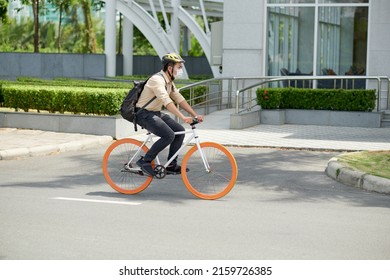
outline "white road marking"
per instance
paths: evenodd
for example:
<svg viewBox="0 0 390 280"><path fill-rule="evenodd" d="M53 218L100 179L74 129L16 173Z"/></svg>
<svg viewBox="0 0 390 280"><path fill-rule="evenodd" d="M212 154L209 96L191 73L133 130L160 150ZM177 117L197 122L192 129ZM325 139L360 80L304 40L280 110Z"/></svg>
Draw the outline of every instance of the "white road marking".
<svg viewBox="0 0 390 280"><path fill-rule="evenodd" d="M116 201L103 200L87 199L72 198L62 197L54 197L50 199L63 200L73 201L88 202L102 203L115 204L131 205L134 206L140 205L143 203L135 202Z"/></svg>

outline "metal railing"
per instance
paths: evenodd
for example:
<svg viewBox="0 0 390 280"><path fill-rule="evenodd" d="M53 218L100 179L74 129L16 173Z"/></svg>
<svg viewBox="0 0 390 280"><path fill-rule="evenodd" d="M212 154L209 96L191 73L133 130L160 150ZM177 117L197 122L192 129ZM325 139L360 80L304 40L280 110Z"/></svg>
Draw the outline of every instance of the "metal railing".
<svg viewBox="0 0 390 280"><path fill-rule="evenodd" d="M378 112L380 110L381 94L382 89L381 86L381 80L384 79L390 81L389 77L379 76L351 76L314 76L282 76L284 77L272 78L258 83L241 89L236 91L236 114L240 113L240 102L239 104L241 94L255 87L264 86L262 85L266 84L283 81L289 81L289 85L291 81L313 81L314 88L316 88L318 80L334 80L334 85L336 85L336 81L339 80L341 81L341 88L345 88L342 86L344 80L356 80L360 79L369 80L377 80L377 93L376 108ZM389 95L390 85L388 85L387 95L387 99L389 99Z"/></svg>
<svg viewBox="0 0 390 280"><path fill-rule="evenodd" d="M382 93L382 82L387 80L387 110L390 110L390 78L386 76L272 76L265 76L263 77L238 77L216 78L202 81L185 86L178 90L181 91L188 89L190 92L190 97L188 101L191 106L204 108L206 114L210 113L210 106L216 106L218 110L235 107L235 113L238 114L244 111L250 111L257 105L256 98L256 92L257 88L262 87L267 84L286 82L288 87L293 83L297 85L298 81L302 81L304 86L317 88L318 82L324 80L333 81L333 88L354 89L356 80L364 80L365 89L368 81L375 81L377 93L376 96L376 110L380 112ZM206 90L204 94L195 96L195 87L199 86L205 86ZM351 79L351 83L347 82Z"/></svg>
<svg viewBox="0 0 390 280"><path fill-rule="evenodd" d="M188 88L190 92L190 96L188 102L192 107L199 107L203 106L205 109L205 114L208 114L210 111L210 104L215 103L220 107L217 109L221 109L222 103L222 99L221 97L222 91L216 90L218 91L211 91L211 85L216 83L220 89L223 79L215 78L217 79L210 79L198 82L179 88L180 93ZM206 86L206 92L201 95L195 95L195 88L199 86ZM218 97L211 97L216 94Z"/></svg>
<svg viewBox="0 0 390 280"><path fill-rule="evenodd" d="M223 109L229 108L233 108L236 99L234 93L241 88L246 87L248 83L254 84L253 80L254 81L263 81L270 78L269 76L265 77L238 77L216 78L206 80L198 82L179 88L179 91L182 92L185 90L190 90L190 96L188 101L191 106L198 107L204 107L207 115L210 111L210 106L217 106L218 110ZM195 96L195 88L201 86L206 86L206 91L203 95L199 95ZM252 97L253 89L250 89L249 92ZM244 102L244 96L243 98L242 102Z"/></svg>

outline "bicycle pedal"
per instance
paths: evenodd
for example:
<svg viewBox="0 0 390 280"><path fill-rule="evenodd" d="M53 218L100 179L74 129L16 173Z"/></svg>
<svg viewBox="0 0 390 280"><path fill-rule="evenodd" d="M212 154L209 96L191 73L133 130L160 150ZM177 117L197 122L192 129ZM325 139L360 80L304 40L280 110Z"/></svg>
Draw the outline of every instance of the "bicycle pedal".
<svg viewBox="0 0 390 280"><path fill-rule="evenodd" d="M143 176L145 175L143 171L141 170L136 171L139 172L136 174Z"/></svg>
<svg viewBox="0 0 390 280"><path fill-rule="evenodd" d="M143 171L142 172L141 168L137 168L126 166L125 165L124 170L121 171L124 172L128 172L136 174L143 176L145 175Z"/></svg>
<svg viewBox="0 0 390 280"><path fill-rule="evenodd" d="M167 175L180 175L181 173L182 172L177 172L167 171Z"/></svg>

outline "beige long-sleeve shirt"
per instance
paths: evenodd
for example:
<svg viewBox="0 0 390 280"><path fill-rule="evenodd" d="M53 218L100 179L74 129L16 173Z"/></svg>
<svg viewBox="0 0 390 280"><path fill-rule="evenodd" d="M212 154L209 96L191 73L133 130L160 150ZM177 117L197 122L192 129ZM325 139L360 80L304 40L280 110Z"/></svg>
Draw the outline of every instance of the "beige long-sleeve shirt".
<svg viewBox="0 0 390 280"><path fill-rule="evenodd" d="M150 78L146 84L142 93L135 107L141 108L151 99L155 96L158 97L150 103L145 109L151 111L162 111L162 106L166 106L174 101L177 103L179 103L186 99L182 96L176 88L173 82L167 76L164 71L160 71L159 73L154 75Z"/></svg>

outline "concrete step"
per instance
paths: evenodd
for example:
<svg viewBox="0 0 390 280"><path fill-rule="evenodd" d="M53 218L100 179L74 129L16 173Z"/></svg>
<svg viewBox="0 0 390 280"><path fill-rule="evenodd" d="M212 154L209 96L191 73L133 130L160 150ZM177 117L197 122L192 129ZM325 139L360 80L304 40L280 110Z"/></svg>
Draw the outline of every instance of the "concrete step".
<svg viewBox="0 0 390 280"><path fill-rule="evenodd" d="M382 113L384 113L382 116L381 124L381 128L390 128L390 110L386 110Z"/></svg>
<svg viewBox="0 0 390 280"><path fill-rule="evenodd" d="M389 123L384 122L381 124L381 128L390 128L390 123L388 122Z"/></svg>
<svg viewBox="0 0 390 280"><path fill-rule="evenodd" d="M390 110L387 110L383 111L383 117L388 118L390 118Z"/></svg>

